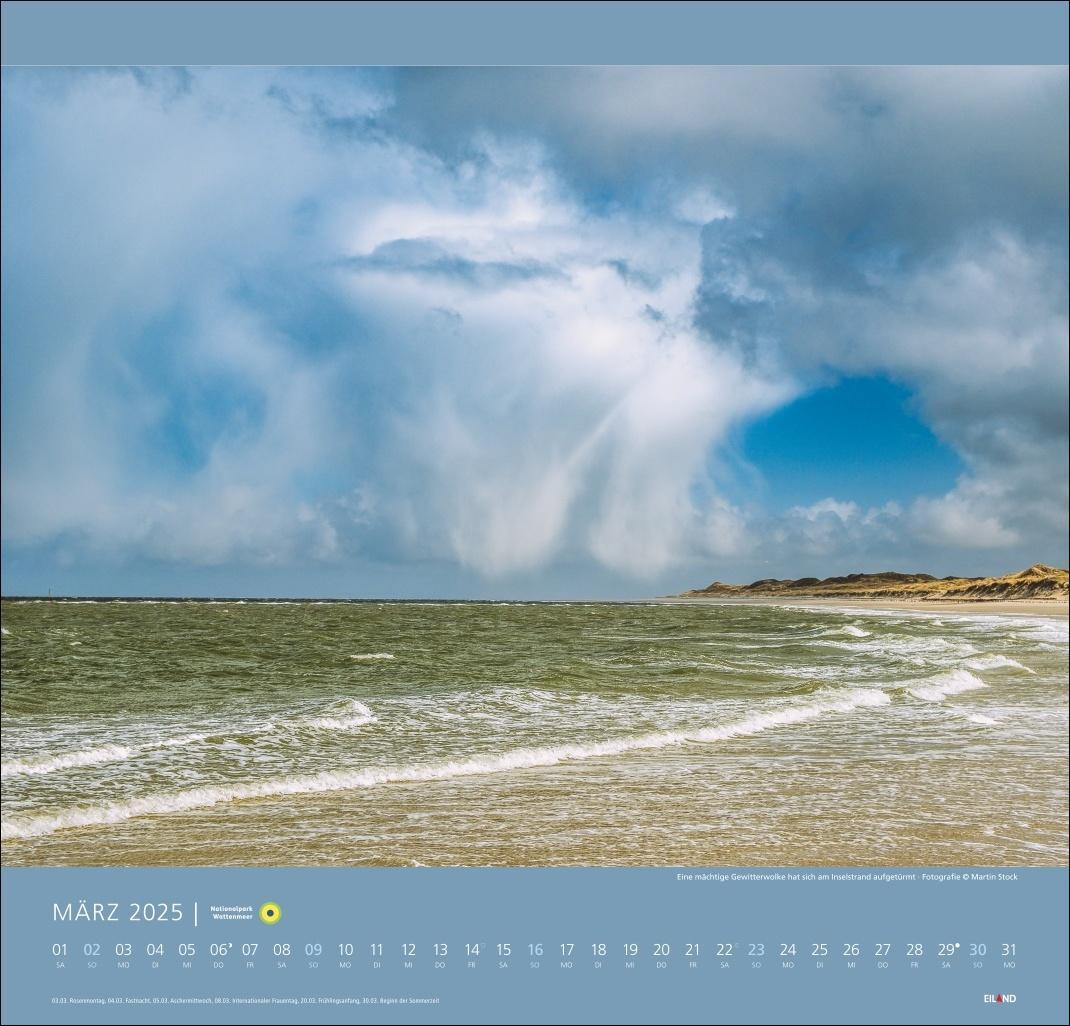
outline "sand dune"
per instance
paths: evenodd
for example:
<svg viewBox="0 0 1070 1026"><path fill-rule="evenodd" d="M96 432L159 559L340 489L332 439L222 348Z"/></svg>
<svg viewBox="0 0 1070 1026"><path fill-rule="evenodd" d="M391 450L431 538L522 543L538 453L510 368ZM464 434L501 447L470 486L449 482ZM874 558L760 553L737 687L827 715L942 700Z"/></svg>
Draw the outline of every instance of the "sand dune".
<svg viewBox="0 0 1070 1026"><path fill-rule="evenodd" d="M970 602L1021 600L1068 600L1068 571L1038 563L1022 571L999 577L952 577L938 578L922 573L883 572L867 574L860 573L822 579L812 577L793 580L764 579L745 585L715 582L704 588L683 592L684 597L739 597L784 596L826 598L851 598Z"/></svg>

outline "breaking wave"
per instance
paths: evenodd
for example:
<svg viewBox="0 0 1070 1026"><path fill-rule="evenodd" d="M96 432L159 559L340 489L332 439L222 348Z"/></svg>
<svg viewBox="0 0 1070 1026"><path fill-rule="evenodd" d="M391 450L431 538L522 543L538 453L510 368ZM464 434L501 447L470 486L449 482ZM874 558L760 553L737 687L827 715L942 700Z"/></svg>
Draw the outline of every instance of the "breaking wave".
<svg viewBox="0 0 1070 1026"><path fill-rule="evenodd" d="M40 775L73 768L97 765L126 760L136 753L137 749L120 745L103 745L95 748L64 753L54 756L26 759L14 759L0 764L0 778L27 775Z"/></svg>
<svg viewBox="0 0 1070 1026"><path fill-rule="evenodd" d="M981 671L999 669L1016 669L1034 675L1036 672L1014 659L1003 655L990 655L967 660L966 665L971 669Z"/></svg>
<svg viewBox="0 0 1070 1026"><path fill-rule="evenodd" d="M355 700L344 700L329 707L320 715L303 716L281 721L264 721L230 730L208 730L159 739L140 745L106 744L90 748L35 758L14 759L0 763L0 778L44 775L56 772L129 760L137 756L170 748L178 748L203 743L225 742L228 738L304 728L345 731L377 722L377 717L367 705Z"/></svg>
<svg viewBox="0 0 1070 1026"><path fill-rule="evenodd" d="M142 816L167 814L211 807L235 801L368 788L387 784L432 781L557 765L561 763L697 743L705 743L752 735L780 726L801 723L832 714L888 705L889 694L877 688L861 688L840 692L831 691L816 701L782 707L722 725L696 729L653 733L589 743L519 749L433 764L318 772L317 774L237 784L204 786L167 794L149 795L102 805L69 809L55 814L13 817L1 824L0 837L6 840L46 835L60 830L116 823Z"/></svg>
<svg viewBox="0 0 1070 1026"><path fill-rule="evenodd" d="M924 682L906 688L909 694L924 701L935 702L943 701L947 696L988 687L985 683L972 673L966 670L958 669L929 678Z"/></svg>

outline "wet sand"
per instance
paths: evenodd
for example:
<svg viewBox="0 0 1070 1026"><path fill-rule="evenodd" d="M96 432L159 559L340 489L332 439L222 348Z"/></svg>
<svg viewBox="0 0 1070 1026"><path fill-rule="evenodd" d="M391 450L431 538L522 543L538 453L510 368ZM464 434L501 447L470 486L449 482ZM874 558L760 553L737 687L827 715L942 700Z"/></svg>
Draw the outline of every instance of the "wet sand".
<svg viewBox="0 0 1070 1026"><path fill-rule="evenodd" d="M1067 861L1067 620L1055 602L1012 617L997 603L959 605L965 615L918 603L889 611L844 601L770 600L559 604L4 603L2 857L4 865L1060 865Z"/></svg>

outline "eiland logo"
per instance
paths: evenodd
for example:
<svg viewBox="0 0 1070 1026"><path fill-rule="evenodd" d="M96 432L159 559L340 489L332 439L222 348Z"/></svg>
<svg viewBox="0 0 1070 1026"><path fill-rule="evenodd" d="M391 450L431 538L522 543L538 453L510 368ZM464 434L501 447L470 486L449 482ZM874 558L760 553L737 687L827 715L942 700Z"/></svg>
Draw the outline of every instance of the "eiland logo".
<svg viewBox="0 0 1070 1026"><path fill-rule="evenodd" d="M1004 1004L1011 1004L1016 1002L1016 995L999 993L993 994L987 993L983 995L983 1003Z"/></svg>

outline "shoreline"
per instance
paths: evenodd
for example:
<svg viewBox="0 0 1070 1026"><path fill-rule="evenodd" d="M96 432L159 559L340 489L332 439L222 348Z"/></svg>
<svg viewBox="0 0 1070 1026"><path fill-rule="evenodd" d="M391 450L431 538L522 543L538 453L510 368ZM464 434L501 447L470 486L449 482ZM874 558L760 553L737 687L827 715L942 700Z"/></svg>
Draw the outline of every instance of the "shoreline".
<svg viewBox="0 0 1070 1026"><path fill-rule="evenodd" d="M926 863L1063 864L1066 857L1066 621L1057 602L1031 601L1021 616L1002 615L996 603L973 603L961 614L846 603L763 596L744 604L705 599L541 606L213 606L4 606L4 865L111 865L270 864L689 865Z"/></svg>
<svg viewBox="0 0 1070 1026"><path fill-rule="evenodd" d="M937 600L876 598L846 596L833 597L796 596L763 596L745 597L715 596L666 596L658 600L667 604L712 605L728 604L735 605L813 607L851 607L892 612L903 610L942 613L985 615L1040 616L1064 620L1070 618L1070 606L1064 601L1039 599L951 601Z"/></svg>
<svg viewBox="0 0 1070 1026"><path fill-rule="evenodd" d="M503 599L322 598L318 599L296 598L76 597L47 598L26 596L1 596L0 605L52 605L293 605L380 606L384 605L527 606L613 605L728 605L790 607L851 607L892 612L899 610L976 615L1040 616L1063 620L1070 618L1070 607L1065 601L1040 599L996 600L940 600L877 598L847 596L833 597L770 595L748 596L714 595L664 595L617 599L595 598L547 599Z"/></svg>

